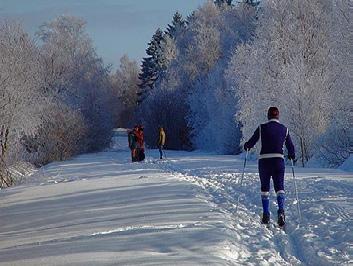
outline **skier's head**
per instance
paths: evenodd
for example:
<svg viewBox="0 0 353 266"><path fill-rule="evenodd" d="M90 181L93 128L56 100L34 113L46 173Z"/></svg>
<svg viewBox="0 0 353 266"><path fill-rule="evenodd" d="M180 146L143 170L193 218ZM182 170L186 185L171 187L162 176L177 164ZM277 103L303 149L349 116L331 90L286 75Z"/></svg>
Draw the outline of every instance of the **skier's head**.
<svg viewBox="0 0 353 266"><path fill-rule="evenodd" d="M276 107L271 107L268 109L268 113L267 116L269 120L272 119L279 119L279 109Z"/></svg>

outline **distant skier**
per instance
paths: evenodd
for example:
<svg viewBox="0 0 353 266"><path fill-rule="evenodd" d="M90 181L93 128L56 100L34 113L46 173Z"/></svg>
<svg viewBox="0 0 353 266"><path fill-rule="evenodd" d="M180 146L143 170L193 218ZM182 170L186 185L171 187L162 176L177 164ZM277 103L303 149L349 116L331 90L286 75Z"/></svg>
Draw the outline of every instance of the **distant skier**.
<svg viewBox="0 0 353 266"><path fill-rule="evenodd" d="M165 143L166 136L163 127L160 127L159 132L158 146L160 155L160 159L163 159L163 150Z"/></svg>
<svg viewBox="0 0 353 266"><path fill-rule="evenodd" d="M283 153L285 144L288 151L288 158L294 160L295 158L295 150L287 128L279 122L279 111L277 107L270 107L268 110L268 122L259 126L255 131L252 137L245 143L244 148L246 150L252 149L259 139L261 143L261 149L258 163L261 186L261 193L263 212L262 223L268 224L270 220L269 202L270 180L272 176L275 191L277 195L278 209L278 226L285 226L285 220L284 203L285 199L284 180L285 166Z"/></svg>

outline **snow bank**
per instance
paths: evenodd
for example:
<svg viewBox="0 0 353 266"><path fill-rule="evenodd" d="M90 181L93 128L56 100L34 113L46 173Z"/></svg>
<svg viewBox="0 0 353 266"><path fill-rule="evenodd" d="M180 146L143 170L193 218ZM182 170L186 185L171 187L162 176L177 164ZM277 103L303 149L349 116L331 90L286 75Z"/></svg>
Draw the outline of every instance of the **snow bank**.
<svg viewBox="0 0 353 266"><path fill-rule="evenodd" d="M349 158L339 167L339 169L350 172L353 172L353 155L351 154Z"/></svg>
<svg viewBox="0 0 353 266"><path fill-rule="evenodd" d="M18 185L27 181L25 180L27 179L33 175L37 170L37 168L33 165L27 162L17 162L17 163L9 167L9 173L15 184Z"/></svg>

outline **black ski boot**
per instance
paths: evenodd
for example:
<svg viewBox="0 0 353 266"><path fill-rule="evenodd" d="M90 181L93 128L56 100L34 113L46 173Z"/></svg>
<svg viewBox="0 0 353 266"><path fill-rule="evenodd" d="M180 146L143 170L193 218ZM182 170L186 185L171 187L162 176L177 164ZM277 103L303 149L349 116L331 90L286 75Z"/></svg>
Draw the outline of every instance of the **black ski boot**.
<svg viewBox="0 0 353 266"><path fill-rule="evenodd" d="M264 224L269 224L270 220L270 214L268 213L263 213L262 220L260 221Z"/></svg>
<svg viewBox="0 0 353 266"><path fill-rule="evenodd" d="M278 224L281 228L282 227L285 225L285 215L284 210L278 210Z"/></svg>

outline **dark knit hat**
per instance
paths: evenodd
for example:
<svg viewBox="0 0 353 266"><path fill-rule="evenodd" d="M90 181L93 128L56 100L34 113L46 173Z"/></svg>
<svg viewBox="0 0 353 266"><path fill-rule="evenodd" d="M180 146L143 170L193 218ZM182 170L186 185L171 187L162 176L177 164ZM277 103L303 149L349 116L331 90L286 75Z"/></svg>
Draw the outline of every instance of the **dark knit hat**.
<svg viewBox="0 0 353 266"><path fill-rule="evenodd" d="M268 109L268 113L267 115L268 119L279 119L279 109L276 107L271 107Z"/></svg>

